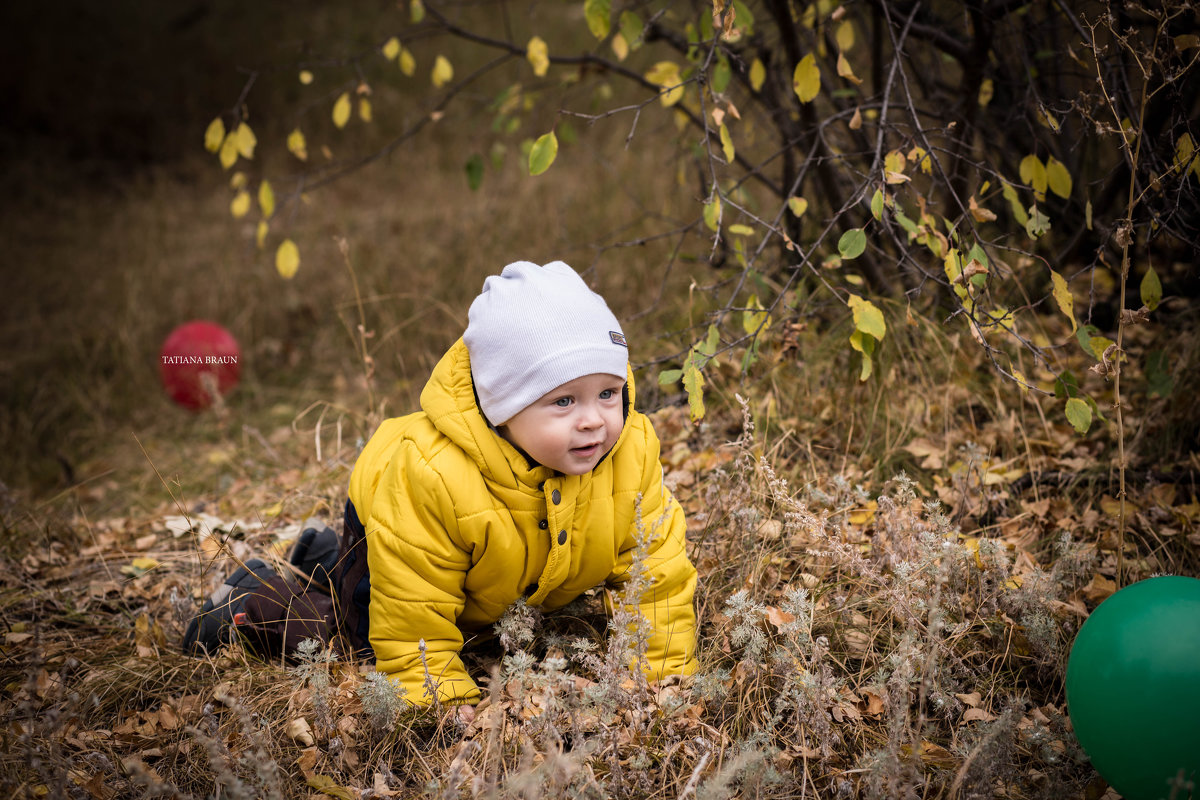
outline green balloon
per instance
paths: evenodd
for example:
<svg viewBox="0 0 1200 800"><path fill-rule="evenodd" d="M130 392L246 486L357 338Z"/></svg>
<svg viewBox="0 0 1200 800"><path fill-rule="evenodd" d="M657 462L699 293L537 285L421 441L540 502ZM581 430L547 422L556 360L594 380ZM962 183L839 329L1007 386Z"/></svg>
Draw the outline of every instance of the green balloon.
<svg viewBox="0 0 1200 800"><path fill-rule="evenodd" d="M1083 624L1070 651L1066 680L1068 712L1078 739L1099 774L1127 800L1154 800L1170 798L1173 784L1182 769L1183 780L1195 782L1200 778L1200 579L1170 576L1147 579L1124 588L1104 601ZM1188 798L1187 789L1179 789L1176 798Z"/></svg>

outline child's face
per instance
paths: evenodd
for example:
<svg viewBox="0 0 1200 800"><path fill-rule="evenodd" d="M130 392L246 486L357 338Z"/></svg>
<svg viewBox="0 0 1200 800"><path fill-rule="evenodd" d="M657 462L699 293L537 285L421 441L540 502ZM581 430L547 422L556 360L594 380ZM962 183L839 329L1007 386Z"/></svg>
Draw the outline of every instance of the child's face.
<svg viewBox="0 0 1200 800"><path fill-rule="evenodd" d="M590 374L563 384L543 396L520 412L499 429L502 435L539 463L565 474L580 475L591 471L615 444L624 423L622 392L625 380L606 374Z"/></svg>

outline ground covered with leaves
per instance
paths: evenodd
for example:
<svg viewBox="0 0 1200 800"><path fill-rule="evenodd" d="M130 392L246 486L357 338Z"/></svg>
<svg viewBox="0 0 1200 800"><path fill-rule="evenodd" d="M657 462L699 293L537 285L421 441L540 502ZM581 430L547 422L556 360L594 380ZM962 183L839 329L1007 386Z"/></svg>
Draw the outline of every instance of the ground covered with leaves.
<svg viewBox="0 0 1200 800"><path fill-rule="evenodd" d="M201 419L208 435L180 441L168 461L195 465L210 489L184 491L146 447L144 471L159 483L131 505L120 480L104 476L52 498L5 493L0 715L4 718L0 786L16 797L597 797L1102 797L1106 788L1073 737L1063 686L1066 658L1079 624L1120 585L1158 573L1197 574L1200 527L1194 460L1132 466L1123 529L1109 442L1101 432L1086 438L1039 415L1036 395L983 403L960 382L926 387L918 402L892 404L891 446L849 451L836 391L816 391L803 400L779 388L800 386L794 352L782 343L771 379L746 387L715 372L710 415L696 426L683 405L666 402L652 416L661 438L668 483L688 513L691 557L699 569L700 673L652 686L626 666L639 650L637 635L610 634L598 596L551 615L520 607L468 648L468 662L488 694L467 726L443 709L413 711L382 674L315 645L296 663L265 663L236 643L213 658L193 658L179 652L183 629L206 595L246 558L265 557L281 569L303 519L315 515L335 525L357 447L335 408L325 417L276 408L274 428L236 427L229 408ZM903 408L921 409L901 424Z"/></svg>

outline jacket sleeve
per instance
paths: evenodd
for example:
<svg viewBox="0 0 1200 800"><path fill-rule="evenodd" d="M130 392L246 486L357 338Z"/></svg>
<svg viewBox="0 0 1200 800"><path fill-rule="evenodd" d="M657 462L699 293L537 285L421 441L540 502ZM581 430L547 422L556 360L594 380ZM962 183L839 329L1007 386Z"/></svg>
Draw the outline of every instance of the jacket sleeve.
<svg viewBox="0 0 1200 800"><path fill-rule="evenodd" d="M371 586L369 611L370 637L380 671L401 681L408 701L420 706L433 703L426 675L436 684L440 703L476 703L481 693L469 676L459 655L464 638L456 623L465 605L464 581L471 557L459 541L453 501L440 474L413 447L402 445L379 485L366 529ZM424 658L419 645L423 639L425 646Z"/></svg>
<svg viewBox="0 0 1200 800"><path fill-rule="evenodd" d="M645 422L645 445L640 497L640 510L634 530L629 533L609 583L619 587L628 580L640 539L645 542L645 575L648 585L640 600L639 609L651 626L646 655L647 678L652 681L671 675L687 675L696 672L696 625L693 598L698 574L687 556L685 539L686 523L682 509L663 483L663 472L659 459L660 444L647 419Z"/></svg>

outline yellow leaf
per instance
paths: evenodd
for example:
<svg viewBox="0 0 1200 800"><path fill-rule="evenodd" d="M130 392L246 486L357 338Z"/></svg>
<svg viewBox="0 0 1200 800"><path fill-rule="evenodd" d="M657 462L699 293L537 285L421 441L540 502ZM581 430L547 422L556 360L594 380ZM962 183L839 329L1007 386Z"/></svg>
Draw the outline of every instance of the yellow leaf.
<svg viewBox="0 0 1200 800"><path fill-rule="evenodd" d="M862 80L855 75L851 66L843 53L839 53L837 63L837 72L839 76L857 85L861 84Z"/></svg>
<svg viewBox="0 0 1200 800"><path fill-rule="evenodd" d="M1102 336L1091 336L1086 338L1088 339L1088 349L1090 349L1091 353L1097 360L1101 360L1108 347L1115 344L1112 339Z"/></svg>
<svg viewBox="0 0 1200 800"><path fill-rule="evenodd" d="M797 96L802 103L811 102L818 94L820 90L820 73L813 54L809 53L800 60L793 73L793 88Z"/></svg>
<svg viewBox="0 0 1200 800"><path fill-rule="evenodd" d="M529 41L526 49L527 53L526 57L533 69L535 76L540 77L544 77L547 73L550 62L548 56L548 48L546 42L540 37L535 35Z"/></svg>
<svg viewBox="0 0 1200 800"><path fill-rule="evenodd" d="M402 48L398 59L400 68L403 74L408 77L412 77L415 73L416 66L415 59L411 52L406 48Z"/></svg>
<svg viewBox="0 0 1200 800"><path fill-rule="evenodd" d="M1044 126L1056 133L1060 131L1060 124L1055 117L1048 112L1044 107L1040 106L1036 109L1038 121Z"/></svg>
<svg viewBox="0 0 1200 800"><path fill-rule="evenodd" d="M554 131L550 131L537 139L531 148L529 155L529 175L534 176L544 173L552 164L557 157L558 143Z"/></svg>
<svg viewBox="0 0 1200 800"><path fill-rule="evenodd" d="M978 96L978 104L982 107L986 107L990 102L994 95L994 85L991 78L986 78L982 80Z"/></svg>
<svg viewBox="0 0 1200 800"><path fill-rule="evenodd" d="M249 192L242 190L236 193L230 204L230 211L233 217L240 218L244 216L248 213L251 203Z"/></svg>
<svg viewBox="0 0 1200 800"><path fill-rule="evenodd" d="M894 150L886 154L884 167L886 171L899 173L903 173L907 164L904 154L898 150Z"/></svg>
<svg viewBox="0 0 1200 800"><path fill-rule="evenodd" d="M1185 132L1177 139L1175 158L1173 164L1173 168L1176 172L1187 169L1192 162L1193 155L1195 151L1195 145L1194 141L1189 133ZM219 122L219 120L214 120L214 123Z"/></svg>
<svg viewBox="0 0 1200 800"><path fill-rule="evenodd" d="M264 220L260 220L257 225L256 232L256 244L259 249L264 249L266 238L269 232L269 224Z"/></svg>
<svg viewBox="0 0 1200 800"><path fill-rule="evenodd" d="M960 250L952 247L943 259L943 266L945 274L952 285L959 283L959 279L962 273L962 263Z"/></svg>
<svg viewBox="0 0 1200 800"><path fill-rule="evenodd" d="M751 88L756 92L760 91L766 76L764 63L759 58L755 58L750 68L749 77Z"/></svg>
<svg viewBox="0 0 1200 800"><path fill-rule="evenodd" d="M794 216L800 217L806 212L808 205L808 201L802 197L793 197L788 199L788 203L789 209Z"/></svg>
<svg viewBox="0 0 1200 800"><path fill-rule="evenodd" d="M735 224L730 226L728 230L730 234L740 236L747 236L754 235L755 232L753 228L747 225L741 224Z"/></svg>
<svg viewBox="0 0 1200 800"><path fill-rule="evenodd" d="M308 85L312 83L314 78L313 73L308 70L301 70L298 75L299 82L304 85Z"/></svg>
<svg viewBox="0 0 1200 800"><path fill-rule="evenodd" d="M287 148L296 158L302 161L307 160L306 140L302 132L297 128L290 133L287 138Z"/></svg>
<svg viewBox="0 0 1200 800"><path fill-rule="evenodd" d="M373 117L371 104L369 98L365 97L361 97L359 100L359 118L365 123L371 122Z"/></svg>
<svg viewBox="0 0 1200 800"><path fill-rule="evenodd" d="M1030 384L1028 380L1021 371L1014 369L1011 371L1013 376L1018 382L1019 387L1023 393L1028 394L1030 389Z"/></svg>
<svg viewBox="0 0 1200 800"><path fill-rule="evenodd" d="M412 23L417 24L424 20L425 10L422 0L410 0L410 18Z"/></svg>
<svg viewBox="0 0 1200 800"><path fill-rule="evenodd" d="M247 159L253 158L257 140L255 135L249 126L244 121L238 125L234 135L238 152L243 157Z"/></svg>
<svg viewBox="0 0 1200 800"><path fill-rule="evenodd" d="M584 0L584 11L586 24L596 39L601 40L607 36L611 28L611 0Z"/></svg>
<svg viewBox="0 0 1200 800"><path fill-rule="evenodd" d="M144 572L154 569L160 565L160 563L157 559L149 557L139 557L132 560L131 564L134 568Z"/></svg>
<svg viewBox="0 0 1200 800"><path fill-rule="evenodd" d="M877 341L881 341L886 335L886 324L881 311L871 302L851 293L848 299L852 312L856 329L870 335Z"/></svg>
<svg viewBox="0 0 1200 800"><path fill-rule="evenodd" d="M1055 194L1065 199L1069 198L1072 190L1072 179L1064 164L1051 156L1046 163L1046 178L1049 189Z"/></svg>
<svg viewBox="0 0 1200 800"><path fill-rule="evenodd" d="M683 371L682 382L688 397L689 409L689 416L693 422L697 422L705 416L705 407L703 397L703 391L705 384L705 380L696 363L696 356L694 350L686 360Z"/></svg>
<svg viewBox="0 0 1200 800"><path fill-rule="evenodd" d="M1093 419L1092 409L1085 400L1077 397L1071 397L1066 401L1065 415L1078 434L1084 434L1089 428Z"/></svg>
<svg viewBox="0 0 1200 800"><path fill-rule="evenodd" d="M723 152L727 163L733 163L735 155L735 149L730 136L727 126L721 123L719 130L719 134Z"/></svg>
<svg viewBox="0 0 1200 800"><path fill-rule="evenodd" d="M871 356L874 349L874 339L856 328L851 335L849 341L853 349L861 353L862 357L859 380L863 382L868 380L873 370L873 360Z"/></svg>
<svg viewBox="0 0 1200 800"><path fill-rule="evenodd" d="M919 169L926 174L931 174L932 165L930 156L924 149L918 146L914 146L907 155L907 160L918 165Z"/></svg>
<svg viewBox="0 0 1200 800"><path fill-rule="evenodd" d="M210 152L216 153L220 150L226 134L226 130L223 122L219 116L212 120L206 129L205 136L205 148Z"/></svg>
<svg viewBox="0 0 1200 800"><path fill-rule="evenodd" d="M292 279L297 272L300 261L298 249L294 242L290 239L286 239L279 246L276 253L276 267L279 274L285 279Z"/></svg>
<svg viewBox="0 0 1200 800"><path fill-rule="evenodd" d="M258 201L263 214L264 219L268 219L274 214L276 202L274 192L268 180L264 179L260 185L258 193Z"/></svg>
<svg viewBox="0 0 1200 800"><path fill-rule="evenodd" d="M611 47L614 53L617 57L619 61L624 61L627 57L630 49L627 41L622 33L618 32L613 37L611 41Z"/></svg>
<svg viewBox="0 0 1200 800"><path fill-rule="evenodd" d="M386 59L391 60L396 59L400 52L401 46L399 39L394 36L386 41L382 48L382 54Z"/></svg>
<svg viewBox="0 0 1200 800"><path fill-rule="evenodd" d="M706 224L712 231L717 231L719 226L721 211L721 201L719 195L714 195L713 199L703 207L703 217Z"/></svg>
<svg viewBox="0 0 1200 800"><path fill-rule="evenodd" d="M335 798L335 800L352 800L357 795L346 788L337 783L333 778L322 774L315 774L306 777L306 782L309 787L329 797Z"/></svg>
<svg viewBox="0 0 1200 800"><path fill-rule="evenodd" d="M349 92L343 92L335 102L332 111L332 119L336 127L340 129L344 128L349 120L351 112L351 102Z"/></svg>
<svg viewBox="0 0 1200 800"><path fill-rule="evenodd" d="M436 58L435 62L431 75L431 81L435 88L441 88L452 80L454 73L453 68L449 60L444 56L439 54Z"/></svg>
<svg viewBox="0 0 1200 800"><path fill-rule="evenodd" d="M231 175L229 183L231 189L236 190L241 189L247 186L248 182L247 176L244 172L240 170Z"/></svg>
<svg viewBox="0 0 1200 800"><path fill-rule="evenodd" d="M665 90L660 95L661 104L665 107L673 106L683 98L684 92L679 67L676 63L669 61L659 61L645 75L646 79Z"/></svg>
<svg viewBox="0 0 1200 800"><path fill-rule="evenodd" d="M222 144L218 155L223 168L228 169L233 166L238 157L238 151L235 137L233 133L229 133Z"/></svg>
<svg viewBox="0 0 1200 800"><path fill-rule="evenodd" d="M1019 166L1020 177L1023 182L1034 189L1035 195L1040 200L1044 197L1048 183L1045 166L1036 155L1030 154L1023 158Z"/></svg>
<svg viewBox="0 0 1200 800"><path fill-rule="evenodd" d="M1073 313L1073 299L1066 281L1061 274L1051 269L1052 285L1052 291L1054 298L1060 309L1070 320L1072 325L1072 332L1077 331L1077 323Z"/></svg>
<svg viewBox="0 0 1200 800"><path fill-rule="evenodd" d="M770 317L756 295L751 295L743 312L743 328L747 334L753 335L761 330L764 334L770 325Z"/></svg>
<svg viewBox="0 0 1200 800"><path fill-rule="evenodd" d="M838 26L835 33L835 38L838 48L842 52L846 52L853 48L855 44L855 32L853 24L851 20L847 19L842 21Z"/></svg>
<svg viewBox="0 0 1200 800"><path fill-rule="evenodd" d="M848 514L847 521L856 525L866 525L871 523L875 518L878 507L878 502L874 500L870 500L864 507L853 510Z"/></svg>

